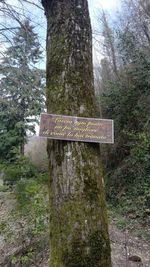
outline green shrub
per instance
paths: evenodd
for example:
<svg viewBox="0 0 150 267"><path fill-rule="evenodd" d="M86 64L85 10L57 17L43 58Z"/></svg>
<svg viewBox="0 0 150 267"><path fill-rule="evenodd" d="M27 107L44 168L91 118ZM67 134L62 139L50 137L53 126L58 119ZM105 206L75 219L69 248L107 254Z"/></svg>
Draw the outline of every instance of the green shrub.
<svg viewBox="0 0 150 267"><path fill-rule="evenodd" d="M3 180L4 180L4 184L11 185L17 184L16 183L16 182L22 179L29 179L37 176L37 170L36 168L30 161L27 157L21 155L20 154L14 162L11 162L3 163L2 167L4 175Z"/></svg>
<svg viewBox="0 0 150 267"><path fill-rule="evenodd" d="M32 230L32 234L35 235L45 230L46 226L46 222L48 219L48 213L49 215L48 206L48 187L43 184L43 186L39 181L37 177L36 179L32 179L28 180L24 179L20 180L16 185L15 189L15 193L17 201L17 206L19 213L20 214L21 214L25 217L27 221L30 226L30 230Z"/></svg>
<svg viewBox="0 0 150 267"><path fill-rule="evenodd" d="M150 163L149 165L150 159L150 138L149 134L143 133L138 134L130 135L130 152L129 156L124 159L121 163L115 170L111 170L107 175L106 180L107 195L108 201L114 205L122 206L122 213L125 214L132 212L135 214L135 218L139 218L144 219L144 213L146 209L149 209L150 205Z"/></svg>

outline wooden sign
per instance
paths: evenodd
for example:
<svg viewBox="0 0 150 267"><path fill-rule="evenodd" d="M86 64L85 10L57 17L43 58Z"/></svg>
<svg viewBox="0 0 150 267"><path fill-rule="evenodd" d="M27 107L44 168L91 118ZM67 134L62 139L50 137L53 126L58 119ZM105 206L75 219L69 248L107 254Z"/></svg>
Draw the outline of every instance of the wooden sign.
<svg viewBox="0 0 150 267"><path fill-rule="evenodd" d="M40 125L40 129L39 136L48 138L53 139L63 140L78 141L86 142L107 143L114 143L114 127L113 120L102 119L98 119L79 117L68 116L49 114L41 114Z"/></svg>

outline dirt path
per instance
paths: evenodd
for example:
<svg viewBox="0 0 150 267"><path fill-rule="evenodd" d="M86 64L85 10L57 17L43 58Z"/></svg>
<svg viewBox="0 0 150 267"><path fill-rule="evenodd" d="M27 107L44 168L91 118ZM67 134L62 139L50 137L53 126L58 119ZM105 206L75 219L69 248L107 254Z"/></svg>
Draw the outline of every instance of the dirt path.
<svg viewBox="0 0 150 267"><path fill-rule="evenodd" d="M150 244L142 239L130 234L129 232L122 230L118 229L114 223L110 223L110 235L111 243L112 255L112 259L113 267L150 267ZM45 259L39 266L40 267L47 267L48 265L48 260ZM130 261L129 258L130 258L134 260L142 260L138 262L133 261ZM36 267L34 264L32 267ZM132 257L135 256L137 257Z"/></svg>
<svg viewBox="0 0 150 267"><path fill-rule="evenodd" d="M144 240L140 238L135 236L129 232L118 229L112 222L110 225L110 234L112 253L112 257L113 267L150 267L150 243L149 243ZM142 260L138 262L134 261L137 260ZM129 260L131 257L132 261ZM132 257L135 256L137 257Z"/></svg>
<svg viewBox="0 0 150 267"><path fill-rule="evenodd" d="M110 226L110 234L112 253L112 257L113 267L150 267L150 243L134 235L134 234L117 228L115 222L111 221ZM0 199L0 223L5 220L7 221L10 215L10 212L12 208L13 204L13 198L10 197L12 196L8 194L1 194ZM5 261L6 257L10 257L13 256L13 251L18 250L17 243L16 241L16 247L13 246L9 243L4 242L3 234L1 228L0 241L0 267L8 267L8 265L2 263ZM41 262L37 263L34 266L33 264L29 267L48 267L48 259L46 258ZM136 260L141 260L137 262L127 260L130 258ZM137 257L132 257L135 256Z"/></svg>

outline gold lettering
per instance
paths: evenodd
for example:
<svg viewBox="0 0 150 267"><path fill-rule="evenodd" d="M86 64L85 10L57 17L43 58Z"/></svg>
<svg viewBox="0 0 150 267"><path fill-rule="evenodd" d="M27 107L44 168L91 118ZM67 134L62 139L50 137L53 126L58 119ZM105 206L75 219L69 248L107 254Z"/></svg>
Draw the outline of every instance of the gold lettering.
<svg viewBox="0 0 150 267"><path fill-rule="evenodd" d="M73 130L77 131L86 132L96 132L96 130L95 129L85 128L76 128Z"/></svg>
<svg viewBox="0 0 150 267"><path fill-rule="evenodd" d="M66 135L69 137L73 137L73 132L72 134L71 132Z"/></svg>
<svg viewBox="0 0 150 267"><path fill-rule="evenodd" d="M84 138L84 135L76 133L74 136L74 137L79 138Z"/></svg>
<svg viewBox="0 0 150 267"><path fill-rule="evenodd" d="M48 129L44 129L42 134L45 135L49 135L49 130Z"/></svg>
<svg viewBox="0 0 150 267"><path fill-rule="evenodd" d="M54 136L64 136L64 133L56 132L51 132L51 135Z"/></svg>
<svg viewBox="0 0 150 267"><path fill-rule="evenodd" d="M57 126L56 124L55 129L62 129L62 126L58 125Z"/></svg>
<svg viewBox="0 0 150 267"><path fill-rule="evenodd" d="M71 124L73 122L70 120L66 119L56 118L55 121L57 123L62 123Z"/></svg>
<svg viewBox="0 0 150 267"><path fill-rule="evenodd" d="M87 122L84 122L80 121L82 122L77 121L76 120L75 125L80 126L86 126L87 124Z"/></svg>
<svg viewBox="0 0 150 267"><path fill-rule="evenodd" d="M96 139L101 139L105 140L107 138L105 136L101 136L91 135L86 135L85 138Z"/></svg>
<svg viewBox="0 0 150 267"><path fill-rule="evenodd" d="M67 130L71 130L71 127L67 126L66 126L61 130L63 131Z"/></svg>

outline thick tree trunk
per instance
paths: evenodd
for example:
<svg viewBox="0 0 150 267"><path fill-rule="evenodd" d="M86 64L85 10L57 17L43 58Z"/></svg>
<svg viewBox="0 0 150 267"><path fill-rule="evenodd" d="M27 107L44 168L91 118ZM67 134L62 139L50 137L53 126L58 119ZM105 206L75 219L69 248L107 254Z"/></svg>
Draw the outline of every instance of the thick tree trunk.
<svg viewBox="0 0 150 267"><path fill-rule="evenodd" d="M99 158L99 145L95 144L76 142L54 141L48 141L48 151L50 166L50 263L49 267L109 267L111 266L107 219L102 173L102 169ZM87 0L63 0L47 1L42 1L45 10L48 22L47 45L47 105L49 113L79 116L94 117L95 113L92 62L92 41L91 30Z"/></svg>

